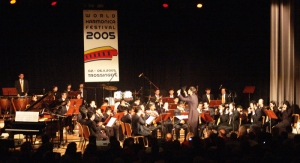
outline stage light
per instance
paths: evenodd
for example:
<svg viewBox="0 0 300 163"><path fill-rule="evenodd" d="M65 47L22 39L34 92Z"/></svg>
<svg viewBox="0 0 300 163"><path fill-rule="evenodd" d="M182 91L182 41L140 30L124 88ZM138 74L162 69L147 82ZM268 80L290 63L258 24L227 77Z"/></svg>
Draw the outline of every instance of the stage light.
<svg viewBox="0 0 300 163"><path fill-rule="evenodd" d="M51 4L51 6L55 6L57 3L57 1L52 1Z"/></svg>
<svg viewBox="0 0 300 163"><path fill-rule="evenodd" d="M163 3L163 5L161 5L165 8L168 8L168 4L167 3Z"/></svg>
<svg viewBox="0 0 300 163"><path fill-rule="evenodd" d="M16 2L16 0L10 0L10 4L15 4Z"/></svg>
<svg viewBox="0 0 300 163"><path fill-rule="evenodd" d="M197 8L202 8L204 6L200 3L198 3L197 6Z"/></svg>

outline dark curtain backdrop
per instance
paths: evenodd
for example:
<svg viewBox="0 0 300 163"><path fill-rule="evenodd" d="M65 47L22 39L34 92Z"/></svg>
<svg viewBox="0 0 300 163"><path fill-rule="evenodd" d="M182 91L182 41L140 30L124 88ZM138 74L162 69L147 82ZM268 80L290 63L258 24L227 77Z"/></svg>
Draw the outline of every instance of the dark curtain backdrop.
<svg viewBox="0 0 300 163"><path fill-rule="evenodd" d="M161 89L164 95L170 87L178 89L182 86L198 86L200 96L206 87L212 87L212 94L218 95L221 84L229 90L237 93L236 103L248 106L248 96L242 93L245 86L251 85L256 86L255 94L251 95L251 99L263 98L269 102L270 32L270 6L269 1L254 0L252 1L209 1L203 9L197 10L189 7L163 9L153 7L129 5L115 7L118 9L120 82L113 82L108 84L115 86L121 91L138 91L142 86L144 95L149 95L149 82L143 77L137 77L142 73ZM44 87L48 92L54 85L58 85L60 91L64 90L67 83L71 83L77 91L79 83L84 83L83 48L82 5L66 7L24 6L2 6L1 24L2 28L1 37L2 42L0 68L1 68L0 87L13 87L14 81L18 79L18 74L23 72L30 85L30 93L41 94ZM96 95L98 105L102 100L102 89L99 85L104 83L85 83L88 91L88 100L94 100ZM109 92L104 90L104 97L109 96Z"/></svg>

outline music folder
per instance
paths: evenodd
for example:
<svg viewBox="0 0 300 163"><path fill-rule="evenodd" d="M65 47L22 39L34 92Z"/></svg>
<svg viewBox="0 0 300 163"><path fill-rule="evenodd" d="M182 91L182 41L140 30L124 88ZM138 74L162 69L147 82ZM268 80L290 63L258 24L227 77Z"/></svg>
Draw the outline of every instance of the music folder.
<svg viewBox="0 0 300 163"><path fill-rule="evenodd" d="M155 118L154 116L150 116L146 121L146 125L147 123L148 125L152 123Z"/></svg>
<svg viewBox="0 0 300 163"><path fill-rule="evenodd" d="M209 105L209 107L219 106L222 102L222 100L210 100Z"/></svg>
<svg viewBox="0 0 300 163"><path fill-rule="evenodd" d="M118 118L111 117L109 121L106 126L108 127L112 127L112 126L115 122L117 119Z"/></svg>
<svg viewBox="0 0 300 163"><path fill-rule="evenodd" d="M38 122L39 118L39 112L22 111L21 111L16 111L15 120L17 122Z"/></svg>

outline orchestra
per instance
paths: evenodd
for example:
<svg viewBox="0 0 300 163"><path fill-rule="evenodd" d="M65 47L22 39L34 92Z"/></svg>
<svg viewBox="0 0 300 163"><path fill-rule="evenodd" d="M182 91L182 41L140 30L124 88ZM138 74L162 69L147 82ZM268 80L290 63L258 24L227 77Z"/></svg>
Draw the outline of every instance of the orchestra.
<svg viewBox="0 0 300 163"><path fill-rule="evenodd" d="M292 111L288 101L283 102L278 108L275 101L271 101L269 106L264 106L264 99L259 99L257 103L254 101L249 101L249 106L246 110L240 105L235 104L231 96L227 94L226 88L222 88L218 99L215 99L211 92L211 88L206 88L202 97L198 99L198 90L192 86L186 91L181 89L177 90L177 96L173 88L169 89L166 95L161 94L160 89L156 89L153 95L146 96L148 100L143 101L144 97L139 96L131 97L130 91L126 91L126 98L124 92L117 91L118 97L114 99L116 103L111 103L111 99L102 101L102 105L98 107L95 100L88 100L86 91L83 84L80 84L78 91L72 91L72 84L67 84L66 90L60 93L58 91L58 86L53 86L53 90L41 96L38 95L28 96L28 83L24 78L24 74L19 74L19 80L15 82L16 92L17 97L7 101L11 104L5 108L3 100L1 102L1 112L6 111L12 113L29 109L39 103L43 112L49 113L53 115L57 115L58 119L62 119L62 123L59 126L67 129L68 134L72 134L76 121L83 125L87 125L90 129L92 134L99 139L107 139L112 136L116 136L121 141L125 139L124 131L123 133L120 123L127 123L131 125L132 129L132 135L141 135L149 137L158 137L158 129L162 132L162 136L174 133L174 140L178 140L182 137L179 132L182 128L184 132L183 140L185 141L188 133L203 139L208 132L217 132L222 131L222 135L237 132L241 126L253 133L257 128L264 132L270 132L271 128L276 127L283 130L292 123ZM116 91L115 87L111 86L104 88L109 91ZM107 126L112 118L116 119L111 126ZM269 111L274 113L276 117L269 117ZM19 100L25 97L30 99L26 102ZM147 119L151 117L154 119L148 124ZM76 100L82 100L82 102L76 104ZM43 97L43 104L38 100ZM9 111L8 107L15 107ZM37 110L41 113L41 110Z"/></svg>

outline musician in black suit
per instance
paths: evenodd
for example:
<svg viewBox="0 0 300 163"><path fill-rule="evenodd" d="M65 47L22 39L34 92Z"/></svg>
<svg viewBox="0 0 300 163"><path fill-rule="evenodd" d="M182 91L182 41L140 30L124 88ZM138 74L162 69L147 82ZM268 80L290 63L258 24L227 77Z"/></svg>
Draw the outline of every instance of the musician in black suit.
<svg viewBox="0 0 300 163"><path fill-rule="evenodd" d="M86 103L87 99L87 91L84 87L84 84L80 84L79 87L79 91L81 92L80 96L82 100L83 98L83 103Z"/></svg>
<svg viewBox="0 0 300 163"><path fill-rule="evenodd" d="M265 117L265 121L262 127L264 132L266 132L266 128L267 126L270 127L270 120L271 122L271 127L275 126L278 122L278 119L272 119L267 116ZM265 109L266 110L272 110L275 114L278 118L280 111L279 113L278 107L277 107L275 102L273 101L271 101L269 105L270 106Z"/></svg>
<svg viewBox="0 0 300 163"><path fill-rule="evenodd" d="M95 118L95 116L93 112L88 112L87 115L88 119L85 123L85 126L86 124L89 128L91 137L92 136L94 136L98 139L108 139L108 137L101 133L100 128L98 128L94 120Z"/></svg>
<svg viewBox="0 0 300 163"><path fill-rule="evenodd" d="M187 91L184 91L184 95L185 93L186 97L184 97L180 94L181 90L178 90L177 92L179 99L187 102L189 107L189 112L188 121L187 121L190 126L190 131L196 136L198 136L198 127L197 129L199 118L199 114L197 110L198 102L198 96L196 95L196 91L197 91L195 87L191 86L188 91L188 93L185 92ZM187 95L187 93L189 95L188 97Z"/></svg>
<svg viewBox="0 0 300 163"><path fill-rule="evenodd" d="M132 131L132 135L134 136L138 135L149 136L151 135L150 129L149 129L144 125L146 124L145 120L141 117L144 116L142 110L140 106L139 106L135 109L135 113L132 117L132 121L131 125Z"/></svg>
<svg viewBox="0 0 300 163"><path fill-rule="evenodd" d="M227 104L231 102L231 100L229 96L226 92L226 88L222 88L221 90L221 94L219 96L220 101L221 99L222 104Z"/></svg>
<svg viewBox="0 0 300 163"><path fill-rule="evenodd" d="M128 110L124 111L124 115L122 116L121 121L125 123L130 123L130 125L132 121L132 117L134 110L134 108L129 108Z"/></svg>
<svg viewBox="0 0 300 163"><path fill-rule="evenodd" d="M221 129L225 129L227 134L228 133L232 130L232 128L229 124L229 113L225 110L225 106L226 105L222 104L217 108L219 108L220 118L219 116L219 121L217 125L218 125L218 132Z"/></svg>
<svg viewBox="0 0 300 163"><path fill-rule="evenodd" d="M27 96L29 91L28 81L24 79L24 75L22 72L19 76L19 80L16 80L15 83L15 87L17 90L18 96Z"/></svg>
<svg viewBox="0 0 300 163"><path fill-rule="evenodd" d="M167 97L171 98L175 98L176 97L174 93L174 89L172 88L170 88L169 91L169 95Z"/></svg>
<svg viewBox="0 0 300 163"><path fill-rule="evenodd" d="M202 101L203 103L206 102L209 104L210 102L210 100L214 100L214 96L215 95L211 94L211 89L210 88L206 88L205 91L206 92L203 96L202 94Z"/></svg>
<svg viewBox="0 0 300 163"><path fill-rule="evenodd" d="M178 108L174 110L174 117L175 115L174 124L175 132L176 136L176 140L178 140L180 137L180 129L183 129L185 132L184 140L185 142L186 138L188 131L188 125L184 122L186 121L177 118L176 116L180 116L182 111L183 113L185 109L185 103L182 101L180 101L177 107Z"/></svg>
<svg viewBox="0 0 300 163"><path fill-rule="evenodd" d="M253 121L252 125L250 127L250 132L254 131L253 130L253 127L257 127L261 128L262 122L262 111L260 107L258 105L253 112L252 110L252 115L251 117Z"/></svg>
<svg viewBox="0 0 300 163"><path fill-rule="evenodd" d="M284 101L282 107L279 107L279 112L278 117L281 122L280 122L274 126L277 127L282 131L283 129L284 131L286 127L291 125L292 119L292 109L290 107L290 103L288 101Z"/></svg>
<svg viewBox="0 0 300 163"><path fill-rule="evenodd" d="M235 103L231 102L229 105L229 108L233 108L232 119L231 125L233 130L234 131L238 131L239 126L240 116L241 107L235 108Z"/></svg>
<svg viewBox="0 0 300 163"><path fill-rule="evenodd" d="M58 86L53 86L52 91L52 93L51 91L53 98L54 96L54 100L58 100L59 99L61 95L58 91Z"/></svg>

